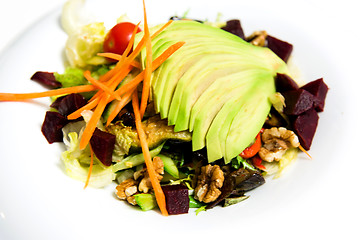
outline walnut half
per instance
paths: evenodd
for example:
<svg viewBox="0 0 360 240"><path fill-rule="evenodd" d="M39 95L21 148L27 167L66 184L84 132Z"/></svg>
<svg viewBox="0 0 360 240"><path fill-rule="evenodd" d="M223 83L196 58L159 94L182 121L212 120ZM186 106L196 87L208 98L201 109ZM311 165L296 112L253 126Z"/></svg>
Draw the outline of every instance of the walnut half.
<svg viewBox="0 0 360 240"><path fill-rule="evenodd" d="M136 202L134 196L137 192L137 186L138 182L131 178L128 179L124 181L116 187L116 192L115 192L118 198L122 200L127 200L130 204L135 205L136 205Z"/></svg>
<svg viewBox="0 0 360 240"><path fill-rule="evenodd" d="M209 203L214 201L220 196L221 192L220 190L223 185L224 179L224 174L223 172L217 164L213 166L209 164L201 167L201 171L199 176L197 180L196 189L195 187L194 195L195 199L205 203Z"/></svg>
<svg viewBox="0 0 360 240"><path fill-rule="evenodd" d="M259 155L262 160L269 162L275 161L279 161L288 148L299 147L300 144L298 138L294 132L283 127L272 127L274 128L264 130L262 134L262 140L263 144L259 151Z"/></svg>

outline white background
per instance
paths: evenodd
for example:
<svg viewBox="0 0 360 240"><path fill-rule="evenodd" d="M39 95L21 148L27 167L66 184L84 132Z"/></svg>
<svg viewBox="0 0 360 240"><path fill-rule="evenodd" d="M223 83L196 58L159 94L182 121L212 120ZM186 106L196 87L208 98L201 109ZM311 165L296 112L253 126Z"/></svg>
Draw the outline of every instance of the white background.
<svg viewBox="0 0 360 240"><path fill-rule="evenodd" d="M287 215L282 212L282 216L299 216L300 222L294 217L289 219L293 224L285 219L280 223L278 218L271 222L271 218L259 219L253 223L255 227L241 230L245 232L250 230L252 236L260 235L264 238L275 239L297 239L301 237L307 237L307 239L325 239L325 237L335 237L343 239L358 239L359 215L359 169L360 155L358 150L359 146L359 91L360 53L359 48L360 44L360 33L359 29L360 19L357 5L355 0L335 1L319 1L311 0L303 1L259 0L254 3L243 1L245 5L261 6L270 10L276 8L277 12L286 11L287 16L291 15L295 19L298 27L312 35L318 36L317 41L326 52L328 57L333 59L340 71L338 80L343 84L346 90L337 96L345 98L347 106L339 106L340 108L344 107L348 126L336 125L337 128L347 130L345 143L338 148L325 150L332 152L338 156L338 164L328 169L327 177L328 181L317 185L306 193L313 197L302 199L302 206L298 208L295 204L286 206ZM45 14L63 5L64 0L15 0L7 1L1 0L0 25L0 52L9 46L24 31ZM181 226L180 232L186 233L186 228L191 226ZM0 229L3 220L0 216ZM283 227L291 229L288 233ZM225 231L236 231L236 229L228 229ZM22 226L16 226L21 232ZM147 5L151 5L151 0L148 0ZM241 234L233 233L240 238ZM309 211L302 212L305 207ZM2 117L7 113L0 113ZM206 230L208 234L212 230ZM171 235L166 237L172 239ZM2 193L0 188L0 198Z"/></svg>

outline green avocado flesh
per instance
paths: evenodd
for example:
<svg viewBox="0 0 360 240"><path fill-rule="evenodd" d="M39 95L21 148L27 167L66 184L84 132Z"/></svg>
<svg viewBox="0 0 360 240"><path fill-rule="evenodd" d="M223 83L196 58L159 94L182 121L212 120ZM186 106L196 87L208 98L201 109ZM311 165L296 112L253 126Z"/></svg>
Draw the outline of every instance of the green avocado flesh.
<svg viewBox="0 0 360 240"><path fill-rule="evenodd" d="M287 65L268 48L254 46L238 37L221 29L193 21L174 21L168 27L152 40L153 60L173 44L183 40L185 44L170 57L152 74L151 85L151 96L155 106L155 110L159 113L162 119L167 119L169 125L174 125L175 132L187 130L192 133L192 145L194 151L206 147L209 162L223 158L226 164L239 154L252 142L264 123L269 113L271 105L269 97L275 93L274 77L278 72L288 74ZM146 61L146 52L142 50L140 58L143 65ZM143 33L138 33L136 43L142 38ZM155 26L151 31L156 31L161 26Z"/></svg>

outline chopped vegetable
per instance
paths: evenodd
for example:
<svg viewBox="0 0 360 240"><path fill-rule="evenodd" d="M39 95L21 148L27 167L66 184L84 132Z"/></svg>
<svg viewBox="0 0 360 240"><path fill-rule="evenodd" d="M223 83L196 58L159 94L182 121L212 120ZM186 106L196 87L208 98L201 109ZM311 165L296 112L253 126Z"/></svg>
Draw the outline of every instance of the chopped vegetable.
<svg viewBox="0 0 360 240"><path fill-rule="evenodd" d="M132 101L135 117L135 122L142 148L142 153L143 151L145 161L153 189L154 189L156 200L161 211L164 216L167 216L168 214L166 207L165 197L160 185L159 181L157 179L153 164L152 163L151 157L147 143L145 133L142 127L141 120L140 111L138 101L138 96L136 90L133 94Z"/></svg>
<svg viewBox="0 0 360 240"><path fill-rule="evenodd" d="M260 132L256 137L255 142L250 146L244 149L244 150L240 155L241 157L246 159L255 156L258 151L260 150L261 146Z"/></svg>

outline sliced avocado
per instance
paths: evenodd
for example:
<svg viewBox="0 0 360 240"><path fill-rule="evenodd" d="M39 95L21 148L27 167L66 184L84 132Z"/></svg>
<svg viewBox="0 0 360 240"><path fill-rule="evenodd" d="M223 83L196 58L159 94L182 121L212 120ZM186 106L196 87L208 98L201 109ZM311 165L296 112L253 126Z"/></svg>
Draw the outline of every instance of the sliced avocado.
<svg viewBox="0 0 360 240"><path fill-rule="evenodd" d="M247 101L257 101L252 98L256 98L256 96L253 92L256 84L256 79L262 79L262 77L270 74L265 71L260 71L254 70L252 71L248 71L247 81L254 83L248 89L245 93L241 94L235 95L227 101L216 115L213 120L210 126L206 135L206 145L207 149L208 161L211 162L219 159L225 157L225 142L228 135L231 124L236 115L243 107ZM251 120L252 116L251 115L247 117ZM243 151L239 149L239 154ZM258 121L256 119L250 122ZM251 141L247 142L248 146ZM228 164L229 160L226 161Z"/></svg>
<svg viewBox="0 0 360 240"><path fill-rule="evenodd" d="M193 130L192 136L193 146L193 151L199 150L205 147L205 138L209 128L213 120L216 115L220 110L225 103L230 100L239 96L242 96L252 88L252 85L248 83L249 76L255 72L258 72L251 69L228 75L218 79L204 92L196 102L193 107L191 111L190 126L190 130Z"/></svg>
<svg viewBox="0 0 360 240"><path fill-rule="evenodd" d="M228 162L250 144L264 122L270 108L268 97L274 93L274 77L277 72L287 73L287 65L268 48L254 46L234 35L218 28L192 21L175 21L152 40L153 52L158 54L165 50L171 43L179 41L187 42L161 65L152 75L154 79L151 83L155 105L162 118L168 118L168 124L175 124L175 131L188 129L193 130L193 149L204 147L204 141L207 148L209 161L213 161L223 157ZM242 84L231 81L230 85L220 84L222 78L232 74L238 73L252 69L254 73L247 77ZM218 87L219 95L214 95L222 99L218 104L211 99L212 84ZM229 96L220 96L220 92L224 93L228 92ZM142 61L146 52L142 51ZM231 94L227 91L231 87Z"/></svg>
<svg viewBox="0 0 360 240"><path fill-rule="evenodd" d="M275 91L275 84L273 80L273 75L269 74L268 75L258 79L258 81L251 93L251 95L240 110L235 117L232 122L226 139L225 146L225 162L229 162L246 148L249 144L254 139L261 129L270 111L271 105L269 98Z"/></svg>

